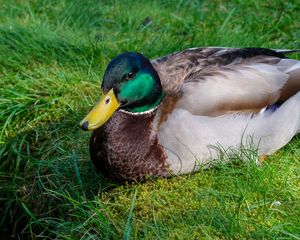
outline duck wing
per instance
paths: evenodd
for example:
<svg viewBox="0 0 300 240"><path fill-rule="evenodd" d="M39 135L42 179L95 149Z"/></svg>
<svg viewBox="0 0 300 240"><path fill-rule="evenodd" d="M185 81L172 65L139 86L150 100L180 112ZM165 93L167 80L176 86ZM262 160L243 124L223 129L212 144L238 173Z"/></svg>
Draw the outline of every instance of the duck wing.
<svg viewBox="0 0 300 240"><path fill-rule="evenodd" d="M254 113L258 112L262 109L277 103L282 103L292 96L300 90L300 61L287 58L284 54L295 52L296 50L275 50L260 48L195 48L171 54L153 61L152 62L160 77L164 89L166 93L166 102L173 102L172 106L169 111L174 110L171 108L181 108L190 112L195 115L216 116L238 112L247 112Z"/></svg>

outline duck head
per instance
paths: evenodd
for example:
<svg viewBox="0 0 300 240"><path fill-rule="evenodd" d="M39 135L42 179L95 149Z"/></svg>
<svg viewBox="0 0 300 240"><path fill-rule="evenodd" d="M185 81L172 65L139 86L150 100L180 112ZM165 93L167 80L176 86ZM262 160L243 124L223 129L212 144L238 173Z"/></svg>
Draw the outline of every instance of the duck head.
<svg viewBox="0 0 300 240"><path fill-rule="evenodd" d="M116 57L109 63L105 72L101 87L103 93L99 101L96 105L80 123L80 127L84 130L94 130L100 127L112 116L114 112L120 109L133 113L141 113L146 112L158 106L163 98L164 95L159 77L149 60L140 53L128 52L119 55Z"/></svg>

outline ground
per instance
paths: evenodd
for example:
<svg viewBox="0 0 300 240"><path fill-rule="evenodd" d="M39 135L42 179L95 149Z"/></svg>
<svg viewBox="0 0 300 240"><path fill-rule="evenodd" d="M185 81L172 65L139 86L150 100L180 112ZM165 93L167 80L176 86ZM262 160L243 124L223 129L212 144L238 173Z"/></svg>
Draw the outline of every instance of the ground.
<svg viewBox="0 0 300 240"><path fill-rule="evenodd" d="M0 5L0 182L0 238L37 239L212 239L300 239L300 189L299 178L300 138L296 137L286 147L267 159L259 167L253 162L244 163L237 158L230 164L223 164L211 169L202 170L198 173L169 179L158 179L124 185L118 185L102 177L94 168L89 158L88 141L90 134L80 130L78 124L100 96L99 86L106 66L111 58L124 51L139 51L152 59L172 52L191 47L204 46L300 48L300 1L242 1L170 1L92 1L1 0Z"/></svg>

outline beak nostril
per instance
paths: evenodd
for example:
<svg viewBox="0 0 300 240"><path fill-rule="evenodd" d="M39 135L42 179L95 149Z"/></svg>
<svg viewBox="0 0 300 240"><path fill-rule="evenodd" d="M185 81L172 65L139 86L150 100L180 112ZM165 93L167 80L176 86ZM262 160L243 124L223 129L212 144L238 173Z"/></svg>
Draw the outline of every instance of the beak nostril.
<svg viewBox="0 0 300 240"><path fill-rule="evenodd" d="M82 129L86 131L88 130L88 121L85 121L81 126Z"/></svg>

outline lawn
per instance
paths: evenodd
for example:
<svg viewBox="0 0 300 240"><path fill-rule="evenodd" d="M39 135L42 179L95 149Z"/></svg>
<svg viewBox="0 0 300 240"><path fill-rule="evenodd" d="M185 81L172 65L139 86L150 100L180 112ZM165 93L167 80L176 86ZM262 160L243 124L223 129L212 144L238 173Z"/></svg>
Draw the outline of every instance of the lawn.
<svg viewBox="0 0 300 240"><path fill-rule="evenodd" d="M264 1L229 1L222 0L210 1L127 1L17 0L0 0L0 215L0 239L35 239L232 239L300 239L300 137L296 137L284 148L269 158L259 167L252 162L244 163L237 158L230 164L221 164L212 169L202 170L198 173L169 179L157 179L144 182L120 185L103 178L94 168L89 158L88 145L90 134L80 130L78 124L100 96L100 84L105 68L111 58L124 51L140 51L151 59L176 51L190 47L204 46L259 47L300 49L300 1ZM299 55L292 56L299 59Z"/></svg>

